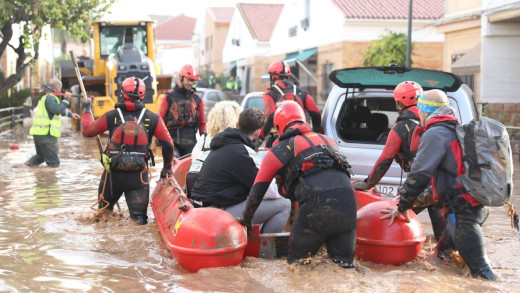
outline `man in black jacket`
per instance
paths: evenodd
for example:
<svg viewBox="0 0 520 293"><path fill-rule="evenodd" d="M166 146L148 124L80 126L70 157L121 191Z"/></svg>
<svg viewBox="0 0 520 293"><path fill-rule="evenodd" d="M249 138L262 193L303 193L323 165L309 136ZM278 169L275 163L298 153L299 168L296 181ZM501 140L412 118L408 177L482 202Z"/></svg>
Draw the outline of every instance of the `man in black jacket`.
<svg viewBox="0 0 520 293"><path fill-rule="evenodd" d="M249 108L240 113L238 128L228 128L214 137L210 143L211 151L203 164L192 191L192 201L195 207L206 207L211 206L221 208L236 217L241 216L245 207L247 197L257 174L260 159L254 150L253 140L259 136L266 119L262 111L255 108ZM266 233L282 232L290 213L290 200L283 198L264 199L260 205L259 210L253 219L253 224L263 224L262 231Z"/></svg>

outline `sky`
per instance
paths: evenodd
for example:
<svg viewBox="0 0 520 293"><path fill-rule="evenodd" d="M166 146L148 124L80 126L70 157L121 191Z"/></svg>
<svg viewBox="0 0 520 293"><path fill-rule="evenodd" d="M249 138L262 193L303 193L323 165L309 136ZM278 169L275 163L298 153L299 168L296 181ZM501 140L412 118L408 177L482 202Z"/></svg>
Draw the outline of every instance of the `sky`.
<svg viewBox="0 0 520 293"><path fill-rule="evenodd" d="M163 15L170 15L175 16L182 13L185 15L192 17L203 17L207 7L234 7L238 3L281 3L290 1L292 0L116 0L116 2L111 9L137 9L141 12L148 14Z"/></svg>

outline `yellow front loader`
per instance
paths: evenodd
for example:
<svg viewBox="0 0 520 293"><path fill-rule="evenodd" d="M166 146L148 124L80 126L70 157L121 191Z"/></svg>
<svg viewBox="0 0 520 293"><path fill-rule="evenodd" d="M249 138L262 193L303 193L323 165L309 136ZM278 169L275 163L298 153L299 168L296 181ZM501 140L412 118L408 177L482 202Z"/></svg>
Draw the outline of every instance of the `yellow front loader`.
<svg viewBox="0 0 520 293"><path fill-rule="evenodd" d="M115 104L123 100L120 86L127 77L137 77L143 80L147 90L143 101L148 109L157 113L164 91L171 89L172 75L158 75L158 68L155 62L155 36L154 21L150 19L135 19L123 18L110 15L92 24L91 28L93 52L93 58L78 57L78 63L87 94L94 97L92 107L94 118L98 118L106 112L114 109ZM69 84L73 94L79 94L79 89L71 61L61 61L60 66L61 78L66 89Z"/></svg>

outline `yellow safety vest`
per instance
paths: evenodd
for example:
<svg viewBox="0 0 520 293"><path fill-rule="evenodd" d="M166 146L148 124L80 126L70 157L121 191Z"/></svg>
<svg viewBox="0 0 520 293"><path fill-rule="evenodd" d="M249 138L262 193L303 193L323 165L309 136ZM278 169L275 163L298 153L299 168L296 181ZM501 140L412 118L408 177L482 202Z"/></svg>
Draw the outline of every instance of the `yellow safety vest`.
<svg viewBox="0 0 520 293"><path fill-rule="evenodd" d="M37 107L37 110L34 117L32 126L30 129L30 135L48 135L50 130L50 135L59 138L61 135L61 114L55 115L50 120L45 104L45 100L50 95L44 95L40 100ZM57 96L51 96L56 99L59 104L59 101Z"/></svg>

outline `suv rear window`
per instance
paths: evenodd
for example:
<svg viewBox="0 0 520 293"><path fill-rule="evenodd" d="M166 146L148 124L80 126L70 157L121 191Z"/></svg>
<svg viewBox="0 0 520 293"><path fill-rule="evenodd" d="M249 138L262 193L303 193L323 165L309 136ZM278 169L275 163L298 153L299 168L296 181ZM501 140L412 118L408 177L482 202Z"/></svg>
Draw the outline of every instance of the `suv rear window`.
<svg viewBox="0 0 520 293"><path fill-rule="evenodd" d="M394 89L396 85L403 81L412 80L420 84L424 90L435 89L452 92L457 90L462 85L462 80L452 73L434 70L393 66L387 67L364 67L340 69L332 72L329 77L335 84L343 88L358 88L360 89L369 88Z"/></svg>
<svg viewBox="0 0 520 293"><path fill-rule="evenodd" d="M385 145L389 131L393 126L398 116L393 98L383 97L372 97L370 98L347 98L341 107L339 116L337 122L338 135L345 141L350 142L358 142Z"/></svg>

